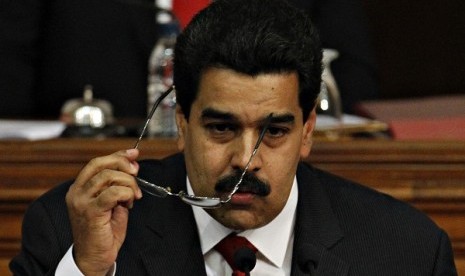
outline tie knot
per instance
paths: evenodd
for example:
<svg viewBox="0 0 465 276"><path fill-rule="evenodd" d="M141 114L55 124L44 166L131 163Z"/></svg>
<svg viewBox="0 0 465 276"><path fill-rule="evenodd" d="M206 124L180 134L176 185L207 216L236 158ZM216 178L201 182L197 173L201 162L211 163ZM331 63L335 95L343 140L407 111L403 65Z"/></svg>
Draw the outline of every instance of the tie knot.
<svg viewBox="0 0 465 276"><path fill-rule="evenodd" d="M236 265L236 263L234 260L234 256L237 251L242 249L247 248L251 250L256 254L257 250L246 238L238 236L234 234L231 234L226 237L217 244L215 248L223 257L229 265L233 270L233 275L244 275Z"/></svg>

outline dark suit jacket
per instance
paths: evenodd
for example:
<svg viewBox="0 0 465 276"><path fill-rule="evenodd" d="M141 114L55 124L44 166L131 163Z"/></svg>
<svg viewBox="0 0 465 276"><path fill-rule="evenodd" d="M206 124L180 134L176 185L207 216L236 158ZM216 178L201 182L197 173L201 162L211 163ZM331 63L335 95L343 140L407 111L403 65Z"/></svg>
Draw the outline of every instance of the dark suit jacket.
<svg viewBox="0 0 465 276"><path fill-rule="evenodd" d="M116 117L146 117L146 91L148 59L158 33L154 20L153 0L23 0L19 1L5 0L0 2L0 116L28 116L57 118L64 102L71 98L82 98L84 85L93 84L95 97L109 100L113 104ZM289 0L294 4L310 13L320 30L323 46L341 51L341 57L333 63L332 69L340 87L343 101L347 109L355 101L375 98L378 92L373 54L365 27L359 0Z"/></svg>
<svg viewBox="0 0 465 276"><path fill-rule="evenodd" d="M387 196L329 174L301 163L297 173L299 194L292 266L292 275L318 275L339 276L346 275L409 275L456 275L450 243L446 233L440 229L426 216L406 204ZM117 258L117 275L205 275L205 268L192 208L176 198L158 198L145 194L143 198L136 202L130 214L126 240ZM15 275L35 275L52 274L58 263L73 242L65 204L65 195L71 182L69 182L54 188L32 204L25 215L23 227L23 246L20 255L13 259L10 266ZM140 177L168 185L174 190L185 189L186 182L183 155L179 154L165 160L141 162Z"/></svg>

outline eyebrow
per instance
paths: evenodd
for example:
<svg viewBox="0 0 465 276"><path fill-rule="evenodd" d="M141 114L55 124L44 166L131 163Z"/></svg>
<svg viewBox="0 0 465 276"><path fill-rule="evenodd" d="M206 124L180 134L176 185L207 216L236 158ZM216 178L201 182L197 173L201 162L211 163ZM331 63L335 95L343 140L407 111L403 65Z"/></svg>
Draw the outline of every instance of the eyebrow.
<svg viewBox="0 0 465 276"><path fill-rule="evenodd" d="M271 123L287 123L287 124L291 123L291 124L295 122L295 116L291 114L277 114L276 116L274 112L273 115L271 119Z"/></svg>
<svg viewBox="0 0 465 276"><path fill-rule="evenodd" d="M211 119L217 119L231 121L239 121L239 119L234 115L232 113L220 111L212 108L207 108L203 110L201 114L201 118L202 120Z"/></svg>
<svg viewBox="0 0 465 276"><path fill-rule="evenodd" d="M202 120L213 119L217 119L227 121L238 122L240 121L238 117L233 114L229 112L225 112L221 111L211 108L207 108L201 112L201 118ZM295 116L292 114L287 113L283 114L279 114L273 113L270 124L271 123L282 123L293 124L295 121ZM265 116L264 118L260 120L262 124L264 124L267 118Z"/></svg>

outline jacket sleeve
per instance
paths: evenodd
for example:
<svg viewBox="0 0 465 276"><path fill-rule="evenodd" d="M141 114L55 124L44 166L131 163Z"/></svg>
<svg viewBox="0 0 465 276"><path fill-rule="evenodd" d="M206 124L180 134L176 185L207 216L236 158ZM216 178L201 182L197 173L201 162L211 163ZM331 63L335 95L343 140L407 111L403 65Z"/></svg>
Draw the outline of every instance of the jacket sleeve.
<svg viewBox="0 0 465 276"><path fill-rule="evenodd" d="M438 248L436 261L433 274L438 276L441 275L443 276L448 275L458 275L456 269L454 262L453 249L452 251L451 243L447 234L443 230L439 233L441 234L439 246Z"/></svg>
<svg viewBox="0 0 465 276"><path fill-rule="evenodd" d="M22 233L22 243L20 253L11 260L9 268L14 275L53 275L59 262L64 255L71 244L71 236L70 231L62 231L67 228L68 222L66 215L66 208L63 212L62 207L55 206L56 210L52 211L55 208L47 208L39 199L31 204L27 211L23 220ZM51 211L54 213L52 218Z"/></svg>

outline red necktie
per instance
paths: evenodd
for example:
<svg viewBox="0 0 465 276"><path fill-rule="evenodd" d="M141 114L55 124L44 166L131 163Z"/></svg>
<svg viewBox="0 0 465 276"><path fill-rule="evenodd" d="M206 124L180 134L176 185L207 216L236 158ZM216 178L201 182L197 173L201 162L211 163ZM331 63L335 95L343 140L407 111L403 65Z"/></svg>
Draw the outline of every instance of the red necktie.
<svg viewBox="0 0 465 276"><path fill-rule="evenodd" d="M237 250L241 248L246 247L250 248L253 252L257 253L257 250L246 238L238 236L234 234L231 234L226 237L217 244L215 248L223 257L228 263L233 270L232 276L245 276L246 274L238 269L235 265L233 260L234 254Z"/></svg>
<svg viewBox="0 0 465 276"><path fill-rule="evenodd" d="M181 28L184 28L190 21L193 16L199 11L207 6L210 2L210 0L173 0L173 11L181 25Z"/></svg>

